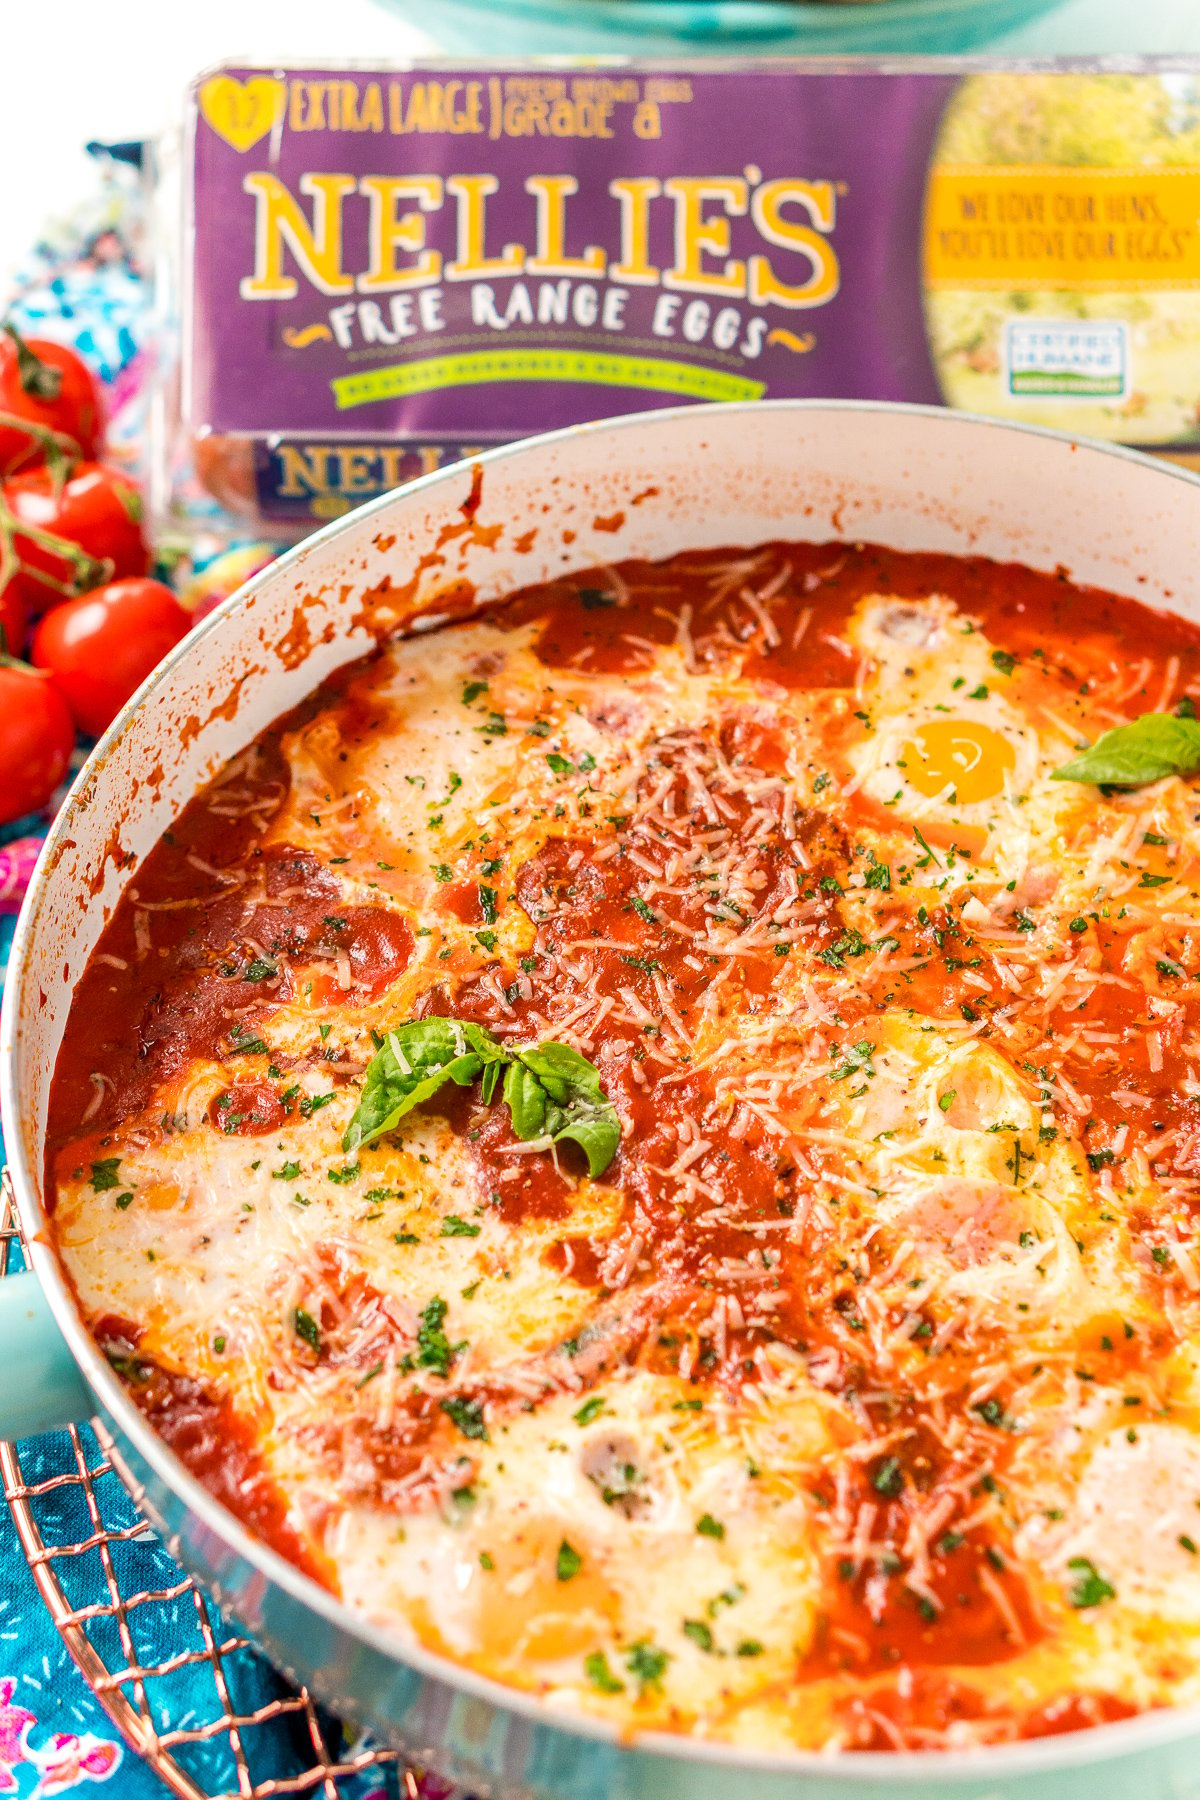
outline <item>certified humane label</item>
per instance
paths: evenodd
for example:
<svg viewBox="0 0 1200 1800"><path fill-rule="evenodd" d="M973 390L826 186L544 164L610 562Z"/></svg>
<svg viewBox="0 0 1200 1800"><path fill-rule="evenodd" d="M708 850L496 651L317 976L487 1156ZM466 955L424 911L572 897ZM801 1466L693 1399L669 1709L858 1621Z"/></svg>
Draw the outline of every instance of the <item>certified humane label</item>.
<svg viewBox="0 0 1200 1800"><path fill-rule="evenodd" d="M1005 357L1009 394L1109 398L1125 398L1128 385L1127 328L1122 321L1010 321L1006 328Z"/></svg>

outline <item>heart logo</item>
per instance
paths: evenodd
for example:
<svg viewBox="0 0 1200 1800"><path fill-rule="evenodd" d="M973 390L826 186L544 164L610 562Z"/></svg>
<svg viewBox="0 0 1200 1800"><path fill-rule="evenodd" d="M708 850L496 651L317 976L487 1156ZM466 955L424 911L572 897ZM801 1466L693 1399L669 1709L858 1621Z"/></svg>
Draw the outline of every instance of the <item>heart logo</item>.
<svg viewBox="0 0 1200 1800"><path fill-rule="evenodd" d="M238 152L246 151L268 134L282 118L286 102L286 87L284 82L267 76L253 77L244 82L227 75L217 75L204 82L199 90L199 103L202 116L216 133Z"/></svg>

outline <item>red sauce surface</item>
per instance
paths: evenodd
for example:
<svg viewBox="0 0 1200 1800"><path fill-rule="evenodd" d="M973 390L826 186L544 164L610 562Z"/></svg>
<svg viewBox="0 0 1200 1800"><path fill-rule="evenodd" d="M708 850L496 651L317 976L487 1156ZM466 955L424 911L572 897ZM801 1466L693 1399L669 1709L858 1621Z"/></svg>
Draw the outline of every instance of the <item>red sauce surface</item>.
<svg viewBox="0 0 1200 1800"><path fill-rule="evenodd" d="M413 930L400 915L382 908L342 904L338 881L308 852L274 846L262 850L252 820L268 820L283 801L287 774L274 732L266 737L238 774L194 802L146 860L105 931L101 958L93 957L78 984L66 1047L56 1068L47 1144L51 1155L87 1120L93 1133L143 1107L153 1089L199 1057L234 1057L254 1036L254 1022L290 998L301 973L324 980L339 950L348 955L351 986L334 993L352 1003L380 992L404 969L413 951ZM291 1109L279 1097L290 1083L284 1081L271 1097L260 1087L255 1105L227 1109L245 1114L242 1130L269 1129ZM93 1070L108 1077L97 1108ZM261 806L239 817L229 809Z"/></svg>
<svg viewBox="0 0 1200 1800"><path fill-rule="evenodd" d="M936 1671L1005 1662L1044 1635L1044 1622L1014 1557L1002 1507L989 1525L942 1531L919 1578L903 1543L909 1501L959 1483L964 1513L1002 1485L1015 1450L1001 1383L982 1408L969 1397L997 1339L930 1352L936 1317L910 1339L902 1367L879 1368L860 1311L860 1285L892 1255L886 1236L864 1244L857 1271L818 1229L773 1234L769 1310L705 1336L721 1270L746 1263L746 1224L806 1216L813 1181L837 1156L809 1144L806 1165L749 1109L728 1108L704 1169L723 1205L682 1189L670 1166L699 1119L711 1118L724 1070L683 1064L663 1051L663 1020L684 1024L715 982L740 1017L764 1011L790 962L761 946L728 961L694 954L712 893L647 886L647 862L708 837L739 842L748 902L759 915L788 902L801 845L805 899L818 926L800 949L818 975L854 959L843 893L847 869L863 866L857 828L896 833L896 858L911 853L911 833L861 795L833 811L814 802L784 829L780 791L753 785L786 766L787 736L760 707L723 720L718 740L680 730L660 742L642 787L669 797L672 828L648 834L580 805L579 823L513 869L484 874L499 846L467 847L435 904L466 925L491 924L497 895L514 896L537 936L519 970L497 954L452 962L417 1007L518 1035L532 1012L550 1017L565 958L587 954L587 991L623 1018L599 1032L593 1056L606 1091L632 1125L606 1178L622 1192L620 1240L636 1273L617 1279L612 1244L565 1230L546 1256L565 1281L600 1294L647 1285L654 1304L630 1307L590 1369L618 1360L676 1373L681 1343L696 1345L691 1381L733 1393L756 1372L755 1352L772 1340L808 1360L820 1387L852 1403L862 1430L891 1439L886 1456L847 1462L842 1492L818 1489L823 1508L874 1509L873 1554L859 1563L830 1551L825 1609L797 1679L851 1675L870 1685L848 1713L855 1746L887 1750L987 1710L969 1684ZM648 664L647 646L685 641L701 671L737 652L764 691L852 689L859 661L845 630L863 595L947 596L1052 696L1085 692L1132 717L1200 693L1200 631L1180 620L1049 575L975 559L894 553L871 546L781 544L751 554L730 574L730 551L594 570L517 596L498 619L537 626L536 653L547 669L632 674ZM287 791L277 727L219 786L197 799L137 874L101 944L124 968L94 959L82 979L52 1092L49 1155L138 1111L156 1085L195 1056L230 1057L316 960L347 951L352 988L321 990L331 1006L383 993L413 955L413 931L394 910L342 904L339 875L306 852L258 842ZM1094 1097L1084 1136L1096 1172L1189 1140L1200 1121L1200 1102L1184 1090L1185 1045L1200 1023L1200 986L1137 963L1136 985L1103 984L1067 999L1024 1044L992 1031L991 1016L1011 998L995 957L949 908L934 905L895 924L902 955L924 959L900 987L887 975L840 992L837 1040L851 1047L892 1007L984 1020L982 1037L1051 1087L1058 1072ZM249 1465L249 1435L191 1384L155 1371L132 1391L182 1456L250 1523L281 1546L282 1514ZM433 1101L468 1146L482 1193L507 1222L568 1219L580 1154L515 1158L507 1111L452 1088ZM432 1441L454 1436L427 1395L400 1397L392 1428L359 1433L384 1498L403 1487ZM268 1133L288 1117L292 1063L271 1080L234 1078L209 1111L214 1130ZM1128 1337L1117 1320L1078 1349L1106 1373L1153 1387L1155 1361L1172 1342L1168 1324ZM1068 948L1082 967L1127 977L1139 954L1130 925L1096 919ZM1032 1736L1083 1728L1131 1709L1099 1694L1060 1701L1003 1728ZM344 741L359 741L382 718L367 675L335 696ZM1147 988L1177 1004L1159 1027L1161 1068L1147 1058ZM1123 1034L1119 1049L1097 1056L1078 1036L1086 1024ZM934 1389L959 1430L931 1429L928 1394ZM1134 1114L1111 1099L1116 1086L1146 1099ZM1156 1243L1164 1222L1146 1218L1137 1226ZM92 1070L108 1075L97 1109ZM148 907L155 954L143 953Z"/></svg>
<svg viewBox="0 0 1200 1800"><path fill-rule="evenodd" d="M142 1411L188 1469L251 1531L322 1584L337 1590L333 1572L289 1521L285 1499L265 1469L250 1423L238 1415L228 1401L207 1391L203 1384L167 1370L138 1352L139 1327L108 1315L93 1326L98 1343L127 1384Z"/></svg>
<svg viewBox="0 0 1200 1800"><path fill-rule="evenodd" d="M850 1750L879 1752L919 1749L943 1743L943 1734L957 1723L970 1722L987 1743L1003 1742L1014 1737L1033 1738L1061 1735L1134 1716L1137 1709L1105 1693L1087 1693L1060 1698L1025 1715L1017 1731L1011 1718L963 1680L920 1668L901 1686L873 1687L867 1694L851 1699L838 1712Z"/></svg>

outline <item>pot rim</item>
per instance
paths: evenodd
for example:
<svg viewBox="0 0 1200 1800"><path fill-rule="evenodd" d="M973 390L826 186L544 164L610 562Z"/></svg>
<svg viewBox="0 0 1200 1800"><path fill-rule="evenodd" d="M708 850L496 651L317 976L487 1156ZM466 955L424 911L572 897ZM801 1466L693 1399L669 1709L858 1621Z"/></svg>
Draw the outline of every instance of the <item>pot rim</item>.
<svg viewBox="0 0 1200 1800"><path fill-rule="evenodd" d="M31 1267L77 1365L117 1432L221 1543L333 1627L424 1677L546 1729L620 1749L762 1775L819 1776L825 1782L875 1781L932 1788L966 1777L985 1780L1070 1770L1200 1737L1200 1705L1163 1709L1065 1734L978 1748L893 1754L857 1751L759 1751L736 1744L659 1731L633 1732L582 1712L557 1711L539 1697L464 1667L366 1619L254 1535L195 1478L140 1412L88 1331L49 1235L26 1135L17 1128L7 1149L9 1171ZM751 412L909 416L946 427L982 427L1001 436L1016 434L1051 440L1069 449L1115 458L1200 490L1200 475L1142 452L1046 427L923 404L816 398L685 405L591 421L515 441L426 474L331 522L260 570L187 634L137 690L92 749L67 794L39 855L15 929L0 1011L0 1117L17 1120L18 1029L22 992L30 980L38 916L88 787L149 697L163 687L200 638L222 630L269 581L300 573L311 558L417 496L514 457L544 454L565 440Z"/></svg>

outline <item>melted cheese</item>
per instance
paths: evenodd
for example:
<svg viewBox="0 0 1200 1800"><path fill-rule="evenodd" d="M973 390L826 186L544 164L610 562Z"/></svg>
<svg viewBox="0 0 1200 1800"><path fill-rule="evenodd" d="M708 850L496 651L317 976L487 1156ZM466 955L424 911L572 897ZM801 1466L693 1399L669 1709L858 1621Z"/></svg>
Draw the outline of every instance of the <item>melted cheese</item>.
<svg viewBox="0 0 1200 1800"><path fill-rule="evenodd" d="M1200 852L1194 789L1176 778L1116 796L1049 778L1075 745L1123 716L1113 695L990 639L985 621L939 588L902 599L866 587L821 631L821 593L766 553L611 585L604 573L502 614L396 645L279 738L290 777L239 872L194 882L211 910L244 880L247 909L205 967L223 997L219 1039L159 1067L136 1105L98 1096L57 1154L56 1236L85 1313L117 1337L135 1395L151 1369L199 1382L243 1420L296 1530L352 1605L413 1639L570 1709L767 1746L993 1742L1080 1693L1126 1709L1200 1699L1200 1257L1190 1222L1198 1183L1195 888ZM558 1173L469 1095L419 1110L350 1161L340 1147L378 1034L425 1012L467 1015L513 1043L558 1038L594 1057L622 1121L621 1156L596 1182L566 1146ZM280 904L299 906L320 872L327 911L303 940L256 938L258 858L295 878ZM412 951L372 983L356 933L364 915L410 928ZM158 915L144 903L123 947L152 966ZM583 586L599 635L560 651ZM803 631L843 673L805 681ZM232 774L201 806L232 813Z"/></svg>

